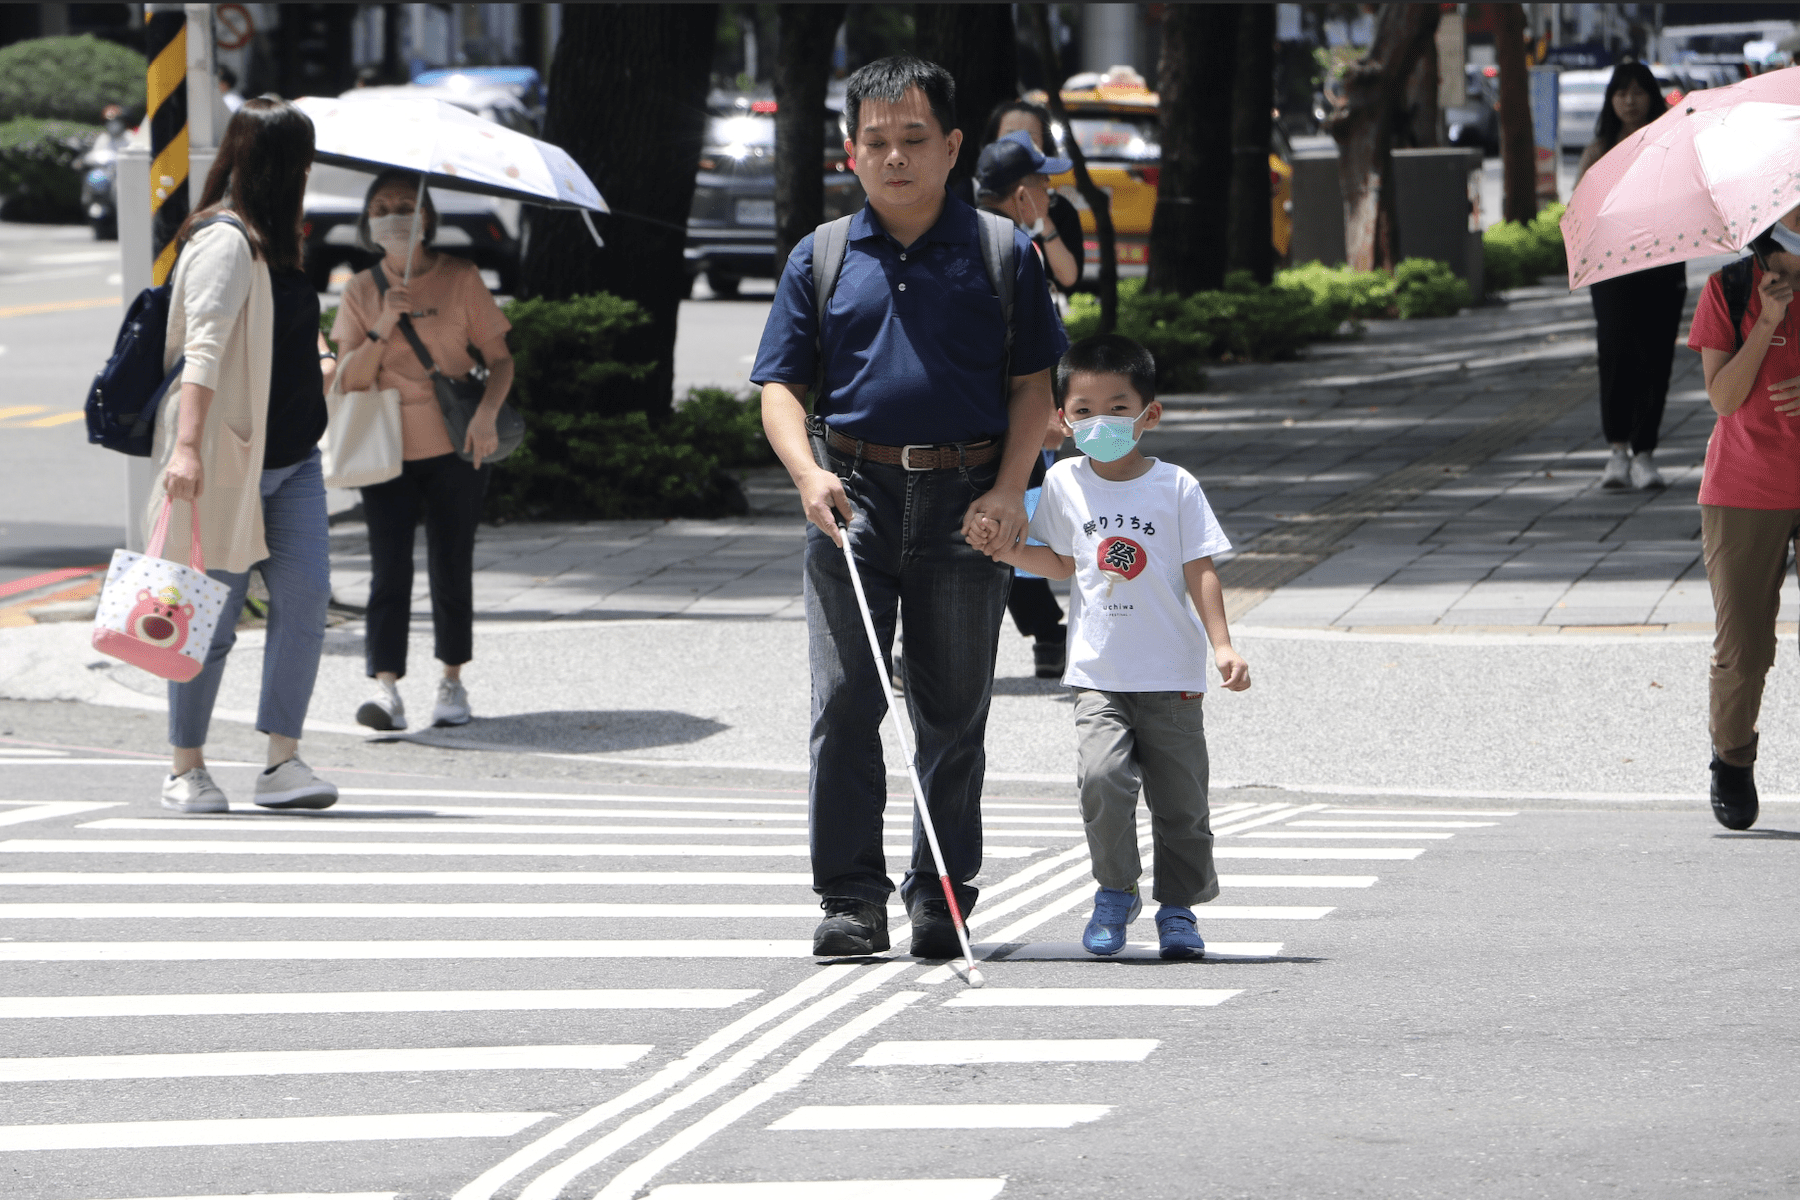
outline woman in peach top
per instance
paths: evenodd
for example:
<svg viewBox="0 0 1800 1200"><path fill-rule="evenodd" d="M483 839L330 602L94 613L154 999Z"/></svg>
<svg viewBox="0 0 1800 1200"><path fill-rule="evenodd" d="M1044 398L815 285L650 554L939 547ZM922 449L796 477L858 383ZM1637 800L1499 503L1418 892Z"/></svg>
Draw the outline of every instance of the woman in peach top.
<svg viewBox="0 0 1800 1200"><path fill-rule="evenodd" d="M378 682L377 692L356 711L357 722L379 730L404 729L407 723L397 683L405 673L412 590L414 530L424 510L436 657L444 664L432 724L465 725L471 716L460 668L472 658L472 562L476 527L492 467L482 461L497 448L496 416L513 380L513 363L504 337L511 328L472 262L431 249L438 216L427 192L418 221L424 232L414 243L413 227L420 180L414 173L392 169L378 176L369 189L357 233L365 249L384 255L376 268L356 274L345 288L332 334L342 353L338 373L343 391L394 387L401 395L404 470L395 480L360 489L369 532L372 572L366 635L367 673ZM475 350L490 372L483 401L461 446L452 446L429 373L399 324L406 317L440 371L454 379L475 368ZM384 275L385 295L376 283L375 269Z"/></svg>

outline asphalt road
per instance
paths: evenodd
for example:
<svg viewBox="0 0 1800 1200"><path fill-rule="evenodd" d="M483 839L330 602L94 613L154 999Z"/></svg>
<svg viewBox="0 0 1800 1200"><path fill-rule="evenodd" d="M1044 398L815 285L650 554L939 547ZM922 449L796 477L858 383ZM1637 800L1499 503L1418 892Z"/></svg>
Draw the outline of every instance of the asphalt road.
<svg viewBox="0 0 1800 1200"><path fill-rule="evenodd" d="M808 957L802 778L779 772L618 765L320 737L308 751L351 794L330 814L178 818L153 806L161 719L148 713L10 702L0 706L0 961L0 1194L27 1200L275 1194L717 1200L775 1196L1264 1197L1779 1196L1800 1188L1794 1095L1795 821L1778 806L1753 834L1727 835L1691 804L1621 808L1240 790L1214 796L1224 892L1202 922L1215 962L1092 961L1075 948L1091 887L1067 787L998 780L989 790L985 894L974 919L989 986L972 993L950 971L906 959L821 965ZM255 738L222 725L212 748L227 790L247 795Z"/></svg>

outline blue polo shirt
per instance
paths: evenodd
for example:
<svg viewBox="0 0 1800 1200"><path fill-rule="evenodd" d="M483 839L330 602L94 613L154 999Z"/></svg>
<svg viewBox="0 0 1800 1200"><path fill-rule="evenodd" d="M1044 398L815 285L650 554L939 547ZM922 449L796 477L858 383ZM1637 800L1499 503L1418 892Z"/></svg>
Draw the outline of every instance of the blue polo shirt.
<svg viewBox="0 0 1800 1200"><path fill-rule="evenodd" d="M965 442L1003 435L1009 423L1004 312L983 265L976 211L949 193L940 220L911 247L903 247L882 229L867 203L852 219L845 258L829 303L823 338L826 401L813 406L836 431L871 442L893 445ZM815 384L817 320L812 265L813 237L809 234L791 252L780 281L750 378L757 384L777 382L810 386ZM1010 374L1023 377L1052 367L1069 345L1028 235L1014 229L1015 327Z"/></svg>

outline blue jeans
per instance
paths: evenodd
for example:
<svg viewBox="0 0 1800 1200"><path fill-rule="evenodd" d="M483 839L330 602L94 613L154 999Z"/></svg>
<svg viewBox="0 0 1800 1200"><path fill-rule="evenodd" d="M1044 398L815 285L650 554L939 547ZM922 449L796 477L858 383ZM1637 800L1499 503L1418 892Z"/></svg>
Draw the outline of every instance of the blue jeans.
<svg viewBox="0 0 1800 1200"><path fill-rule="evenodd" d="M984 740L998 639L1012 571L968 546L960 530L966 507L995 484L998 462L970 469L911 472L825 450L825 465L839 475L856 514L848 534L885 657L891 657L897 607L904 623L906 701L914 734L917 769L960 906L967 913L978 894L969 884L982 862L981 790L985 765ZM810 841L815 893L883 904L894 889L886 870L882 836L888 784L879 729L891 696L887 676L874 665L842 551L815 526L808 530L804 577L812 687ZM910 867L900 888L904 899L937 892L936 869L915 813Z"/></svg>
<svg viewBox="0 0 1800 1200"><path fill-rule="evenodd" d="M316 449L310 457L290 467L262 471L260 485L268 557L258 564L271 594L257 730L299 739L316 679L330 597L329 530L319 453ZM246 595L250 572L208 571L208 575L231 588L201 672L190 682L169 684L169 741L176 748L203 748L227 657L236 640L236 626Z"/></svg>

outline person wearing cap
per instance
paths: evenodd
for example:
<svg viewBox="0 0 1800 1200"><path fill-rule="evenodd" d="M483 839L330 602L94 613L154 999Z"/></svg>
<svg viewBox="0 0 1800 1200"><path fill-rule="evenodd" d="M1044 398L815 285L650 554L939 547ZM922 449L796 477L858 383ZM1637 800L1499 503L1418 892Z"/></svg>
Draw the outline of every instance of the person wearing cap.
<svg viewBox="0 0 1800 1200"><path fill-rule="evenodd" d="M815 293L815 237L803 237L786 262L750 378L761 386L764 430L796 486L808 521L804 582L812 688L810 848L815 890L825 914L812 943L820 956L862 955L889 949L886 902L892 892L882 838L891 764L883 759L881 724L893 695L866 642L858 602L842 548L847 537L885 654L903 620L907 663L905 700L916 731L916 769L961 912L972 909L982 857L981 795L994 664L1012 571L996 555L1025 536L1024 492L1052 409L1050 371L1068 345L1036 255L1015 227L1004 259L1014 274L1010 359L1006 313L985 265L979 213L946 187L959 151L952 78L943 67L902 54L870 63L845 81L846 150L869 201L850 222L833 288L821 313ZM909 869L901 885L916 957L958 956L956 928L916 822Z"/></svg>
<svg viewBox="0 0 1800 1200"><path fill-rule="evenodd" d="M1019 128L998 137L982 149L974 183L979 204L1010 217L1031 235L1052 281L1065 293L1079 281L1082 269L1078 247L1066 246L1054 211L1055 199L1049 188L1049 177L1071 170L1071 160L1045 156L1027 131Z"/></svg>

